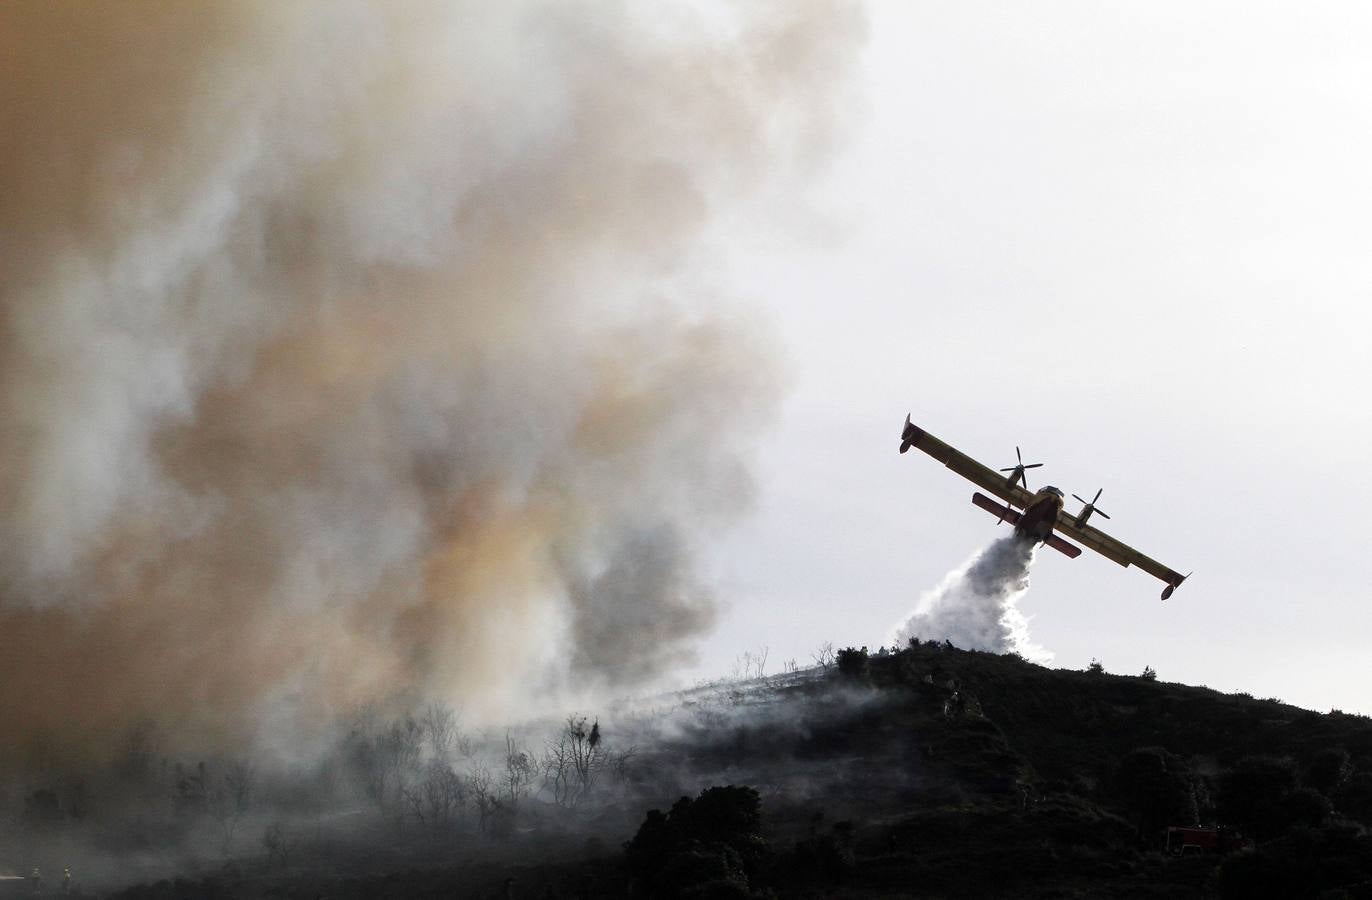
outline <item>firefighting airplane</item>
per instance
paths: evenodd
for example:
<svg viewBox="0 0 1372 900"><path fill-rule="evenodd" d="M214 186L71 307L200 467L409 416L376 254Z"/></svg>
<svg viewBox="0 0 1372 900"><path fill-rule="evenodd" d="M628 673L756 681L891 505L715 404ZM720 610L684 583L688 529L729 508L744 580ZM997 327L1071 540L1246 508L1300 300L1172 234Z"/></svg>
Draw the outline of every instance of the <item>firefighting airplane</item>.
<svg viewBox="0 0 1372 900"><path fill-rule="evenodd" d="M1101 491L1089 503L1077 496L1085 506L1077 515L1070 515L1064 509L1064 492L1048 485L1035 492L1028 491L1025 470L1038 467L1040 463L1024 464L1017 447L1017 465L997 472L979 463L912 424L907 414L901 440L900 453L906 453L912 446L924 452L975 484L1005 501L1009 506L998 503L979 492L973 494L972 503L1012 524L1017 535L1049 545L1071 558L1079 557L1081 549L1053 533L1054 529L1078 543L1125 567L1133 565L1165 582L1162 599L1167 600L1186 578L1086 523L1093 513L1109 519L1107 514L1095 507ZM1023 514L1010 507L1019 507Z"/></svg>

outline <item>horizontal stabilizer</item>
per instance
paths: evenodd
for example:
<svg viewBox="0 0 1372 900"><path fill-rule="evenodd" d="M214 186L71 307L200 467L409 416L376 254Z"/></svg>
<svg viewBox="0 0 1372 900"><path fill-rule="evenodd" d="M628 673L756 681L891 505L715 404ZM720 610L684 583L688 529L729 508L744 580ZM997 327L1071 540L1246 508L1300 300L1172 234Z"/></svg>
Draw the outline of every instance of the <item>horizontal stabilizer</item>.
<svg viewBox="0 0 1372 900"><path fill-rule="evenodd" d="M973 494L972 501L975 505L1005 521L1015 525L1021 518L1020 513L989 498L978 492Z"/></svg>
<svg viewBox="0 0 1372 900"><path fill-rule="evenodd" d="M1082 549L1053 534L1044 540L1046 544L1058 550L1070 558L1076 558L1082 553Z"/></svg>

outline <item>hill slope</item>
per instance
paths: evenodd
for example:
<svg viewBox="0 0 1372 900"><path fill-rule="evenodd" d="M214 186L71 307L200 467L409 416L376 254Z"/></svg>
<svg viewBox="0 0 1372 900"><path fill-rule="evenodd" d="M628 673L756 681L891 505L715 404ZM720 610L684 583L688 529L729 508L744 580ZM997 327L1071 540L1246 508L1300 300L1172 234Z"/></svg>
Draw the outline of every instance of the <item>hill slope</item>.
<svg viewBox="0 0 1372 900"><path fill-rule="evenodd" d="M126 891L123 897L216 896L404 897L425 896L1139 897L1372 896L1372 843L1361 823L1372 821L1372 719L1307 711L1283 703L1137 677L1047 669L1019 659L929 644L873 655L846 650L831 669L700 689L674 698L675 707L606 725L606 733L634 739L639 748L618 792L573 814L551 803L522 805L511 827L455 854L440 848L404 868L377 858L380 871L342 876L321 860L253 878L219 876L189 884L164 883ZM1181 857L1162 852L1165 827L1218 823L1242 833L1236 852Z"/></svg>

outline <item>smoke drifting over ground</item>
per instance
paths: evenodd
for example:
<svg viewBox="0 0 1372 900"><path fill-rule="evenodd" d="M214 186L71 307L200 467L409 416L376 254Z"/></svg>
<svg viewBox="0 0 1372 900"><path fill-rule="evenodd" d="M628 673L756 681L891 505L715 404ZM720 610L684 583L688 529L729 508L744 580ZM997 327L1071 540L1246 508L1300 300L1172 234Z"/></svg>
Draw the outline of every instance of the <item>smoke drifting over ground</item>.
<svg viewBox="0 0 1372 900"><path fill-rule="evenodd" d="M777 396L765 336L701 302L689 255L722 197L814 164L834 137L835 91L861 42L861 18L843 3L748 5L728 16L634 4L573 7L556 3L235 3L4 4L0 17L0 485L0 675L7 746L78 755L151 718L170 739L190 746L299 733L362 703L453 697L476 716L568 680L585 686L646 678L683 657L712 622L713 600L693 565L699 543L747 504L753 435Z"/></svg>
<svg viewBox="0 0 1372 900"><path fill-rule="evenodd" d="M924 640L950 640L956 647L1002 653L1014 652L1032 661L1044 663L1050 662L1054 655L1030 641L1027 621L1016 605L1029 588L1029 571L1035 556L1036 544L1011 535L995 541L961 567L947 575L940 585L922 597L916 609L895 632L894 643L903 646L912 638Z"/></svg>

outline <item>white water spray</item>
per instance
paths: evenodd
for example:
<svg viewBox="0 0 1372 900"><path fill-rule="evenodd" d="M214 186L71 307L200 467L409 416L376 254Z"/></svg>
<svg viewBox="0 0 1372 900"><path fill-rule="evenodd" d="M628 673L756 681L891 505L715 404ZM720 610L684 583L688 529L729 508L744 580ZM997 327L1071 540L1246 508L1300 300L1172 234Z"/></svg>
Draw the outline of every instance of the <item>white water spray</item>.
<svg viewBox="0 0 1372 900"><path fill-rule="evenodd" d="M915 610L894 632L894 643L902 647L910 638L946 640L961 648L1003 653L1014 652L1034 662L1045 663L1052 661L1053 654L1030 641L1027 620L1016 605L1029 588L1029 570L1035 556L1036 544L1014 535L997 540L944 578L939 586L923 595Z"/></svg>

